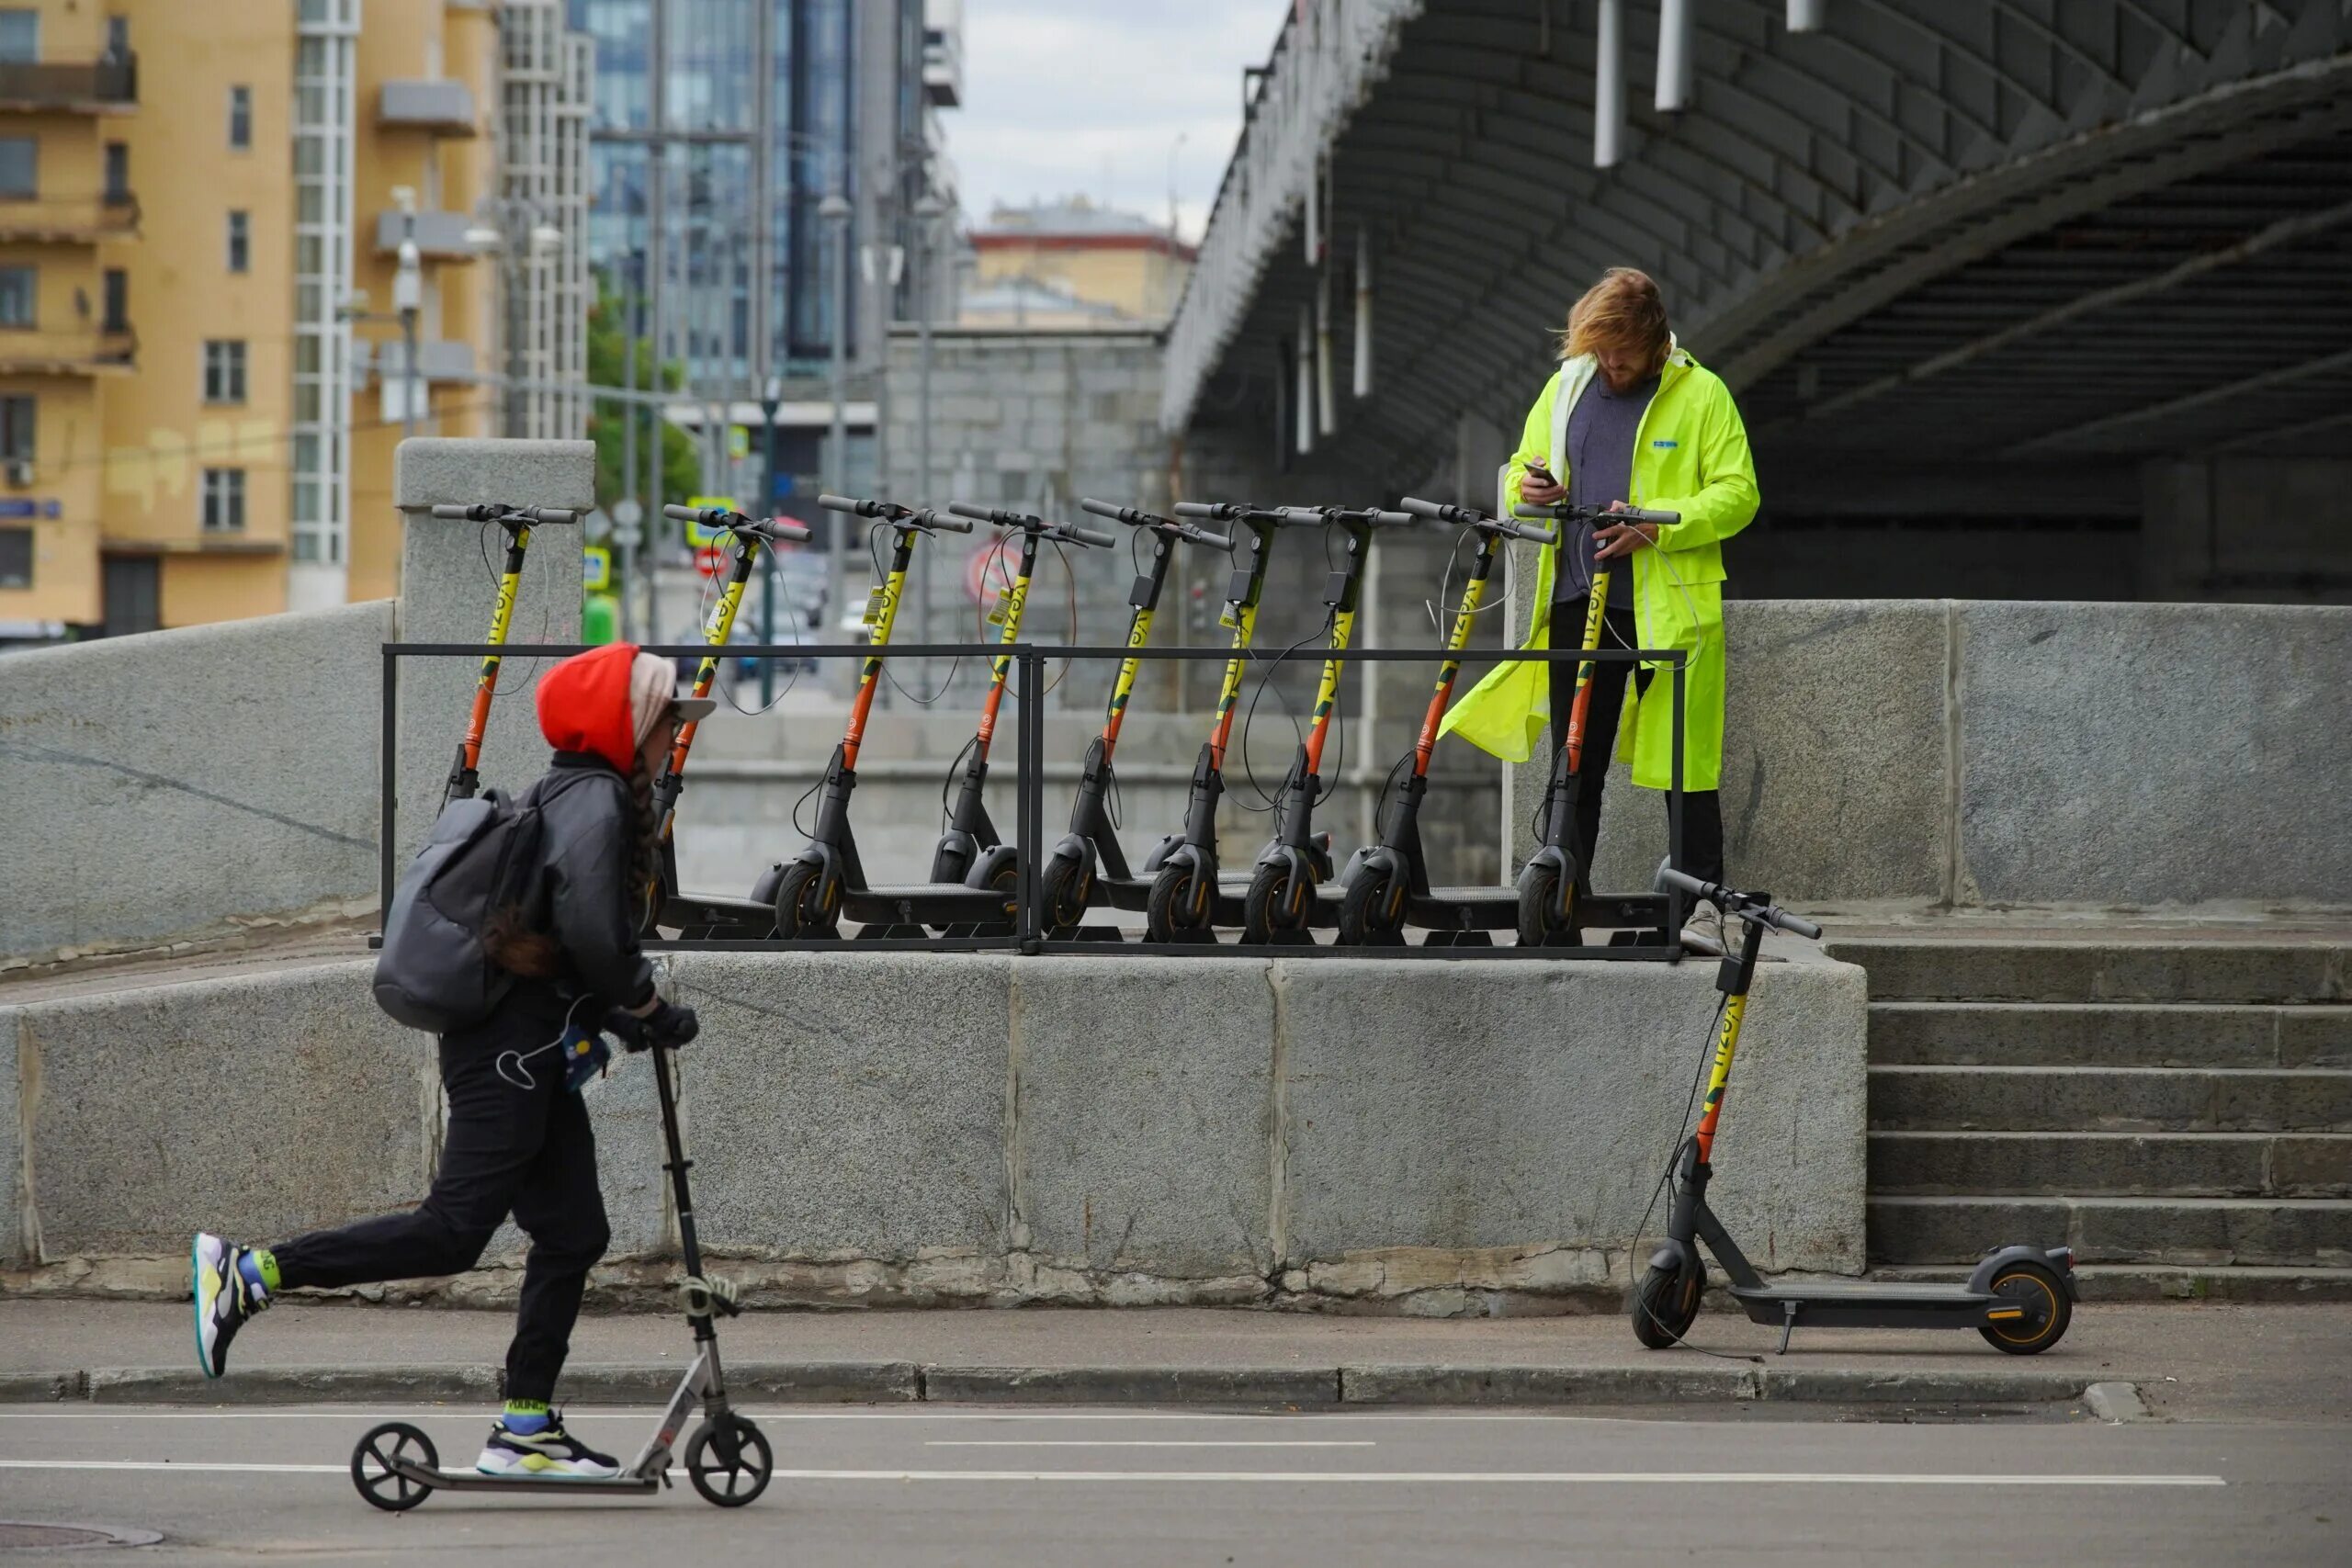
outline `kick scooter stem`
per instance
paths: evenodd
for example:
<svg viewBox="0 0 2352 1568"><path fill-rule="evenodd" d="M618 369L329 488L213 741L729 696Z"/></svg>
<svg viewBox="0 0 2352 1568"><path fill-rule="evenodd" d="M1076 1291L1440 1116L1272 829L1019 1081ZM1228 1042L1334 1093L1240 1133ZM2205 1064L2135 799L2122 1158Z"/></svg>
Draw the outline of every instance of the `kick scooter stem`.
<svg viewBox="0 0 2352 1568"><path fill-rule="evenodd" d="M433 504L430 514L439 520L495 524L506 533L509 542L494 604L488 643L501 648L506 643L524 561L533 526L573 524L579 513L568 508L517 508L497 503L451 504ZM456 761L445 784L444 806L455 799L472 797L479 786L478 767L502 661L500 654L486 655L480 671L468 725Z"/></svg>

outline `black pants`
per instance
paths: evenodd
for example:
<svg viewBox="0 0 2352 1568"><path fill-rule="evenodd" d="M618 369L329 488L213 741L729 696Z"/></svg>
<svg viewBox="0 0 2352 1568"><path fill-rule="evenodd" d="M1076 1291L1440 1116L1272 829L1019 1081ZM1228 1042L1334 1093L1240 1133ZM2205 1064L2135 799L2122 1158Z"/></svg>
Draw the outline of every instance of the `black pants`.
<svg viewBox="0 0 2352 1568"><path fill-rule="evenodd" d="M1602 795L1622 710L1629 663L1596 661L1582 746L1577 818L1579 864L1589 877L1601 815ZM1683 851L1679 868L1707 882L1724 881L1723 831L1719 791L1685 790ZM1555 601L1551 609L1551 646L1555 649L1580 648L1588 609L1587 596ZM1555 745L1564 733L1575 695L1577 662L1564 660L1551 664L1550 685ZM1605 610L1601 649L1640 647L1631 606L1611 605ZM1643 667L1634 671L1636 692L1645 694L1654 671Z"/></svg>
<svg viewBox="0 0 2352 1568"><path fill-rule="evenodd" d="M472 1268L509 1212L530 1238L514 1337L506 1358L505 1397L515 1400L549 1401L565 1359L589 1269L604 1255L610 1237L597 1178L594 1136L582 1096L564 1090L561 1057L552 1051L522 1065L537 1088L525 1089L499 1075L494 1063L503 1051L527 1052L559 1034L561 1025L524 1012L496 1016L479 1030L441 1039L438 1063L448 1102L447 1134L432 1190L417 1209L304 1235L274 1249L283 1287L332 1287L459 1273Z"/></svg>

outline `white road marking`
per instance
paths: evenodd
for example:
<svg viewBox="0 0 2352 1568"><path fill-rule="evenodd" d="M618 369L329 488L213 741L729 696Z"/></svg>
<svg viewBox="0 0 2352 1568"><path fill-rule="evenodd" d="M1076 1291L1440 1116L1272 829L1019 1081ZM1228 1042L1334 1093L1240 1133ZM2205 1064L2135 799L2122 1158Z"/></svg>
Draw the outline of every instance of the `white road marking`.
<svg viewBox="0 0 2352 1568"><path fill-rule="evenodd" d="M2228 1483L2217 1474L1999 1474L1790 1472L1540 1472L948 1471L799 1469L774 1471L774 1479L855 1482L1115 1483L1428 1484L1924 1485L1992 1487L2116 1487L2152 1488L2223 1486ZM107 1460L0 1460L0 1469L315 1474L347 1475L348 1465Z"/></svg>
<svg viewBox="0 0 2352 1568"><path fill-rule="evenodd" d="M1612 1417L1544 1413L1445 1413L1359 1410L1321 1407L1287 1413L1145 1411L1026 1411L1011 1408L926 1407L920 1404L902 1409L782 1409L752 1404L740 1408L762 1421L1068 1421L1283 1422L1350 1420L1392 1422L1542 1422L1573 1424L1618 1424L1645 1421L1640 1417ZM493 1413L487 1406L423 1405L356 1406L342 1410L226 1409L158 1411L133 1407L61 1410L0 1410L0 1420L364 1420L371 1416L486 1418ZM605 1418L660 1411L659 1404L605 1406L567 1401L565 1409Z"/></svg>
<svg viewBox="0 0 2352 1568"><path fill-rule="evenodd" d="M1301 1448L1322 1449L1370 1448L1377 1445L1374 1440L1243 1439L929 1439L924 1446L938 1447L1035 1448L1128 1448L1179 1449L1227 1448L1272 1449Z"/></svg>

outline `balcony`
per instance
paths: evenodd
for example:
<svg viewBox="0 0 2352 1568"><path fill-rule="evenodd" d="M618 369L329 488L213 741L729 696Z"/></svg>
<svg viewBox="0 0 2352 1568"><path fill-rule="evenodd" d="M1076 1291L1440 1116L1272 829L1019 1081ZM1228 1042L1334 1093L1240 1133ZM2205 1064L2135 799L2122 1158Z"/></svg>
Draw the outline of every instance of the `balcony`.
<svg viewBox="0 0 2352 1568"><path fill-rule="evenodd" d="M0 243L85 244L114 238L136 236L141 212L135 197L126 193L79 197L0 197Z"/></svg>
<svg viewBox="0 0 2352 1568"><path fill-rule="evenodd" d="M476 221L466 213L424 209L414 214L414 236L423 260L473 260L481 253L463 237ZM395 254L406 231L409 215L397 210L384 210L377 215L375 250L379 254Z"/></svg>
<svg viewBox="0 0 2352 1568"><path fill-rule="evenodd" d="M475 367L473 344L460 340L425 339L418 344L417 367L419 378L428 383L472 379ZM371 342L362 340L354 344L356 368L363 372L371 367L379 381L397 382L405 378L405 342L393 338Z"/></svg>
<svg viewBox="0 0 2352 1568"><path fill-rule="evenodd" d="M87 328L67 332L0 327L0 375L98 376L130 374L136 367L138 335L128 324L107 325L95 331Z"/></svg>
<svg viewBox="0 0 2352 1568"><path fill-rule="evenodd" d="M442 79L386 80L381 88L377 120L379 128L390 130L419 130L436 135L473 138L479 131L473 94L466 82Z"/></svg>
<svg viewBox="0 0 2352 1568"><path fill-rule="evenodd" d="M927 102L935 107L949 108L960 107L963 64L961 28L929 28L924 39L922 80Z"/></svg>
<svg viewBox="0 0 2352 1568"><path fill-rule="evenodd" d="M137 62L135 55L127 55L87 62L55 63L0 62L0 112L40 112L116 113L137 107Z"/></svg>

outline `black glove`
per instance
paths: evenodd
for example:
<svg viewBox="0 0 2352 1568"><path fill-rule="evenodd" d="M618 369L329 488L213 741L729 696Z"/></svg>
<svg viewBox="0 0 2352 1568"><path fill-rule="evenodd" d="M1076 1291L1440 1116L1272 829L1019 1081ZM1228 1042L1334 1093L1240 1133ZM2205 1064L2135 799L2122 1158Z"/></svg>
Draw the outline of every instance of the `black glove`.
<svg viewBox="0 0 2352 1568"><path fill-rule="evenodd" d="M629 1053L639 1052L656 1044L673 1049L690 1043L699 1035L698 1019L695 1010L657 998L653 1010L641 1017L624 1009L613 1009L606 1018L605 1031L615 1036Z"/></svg>

